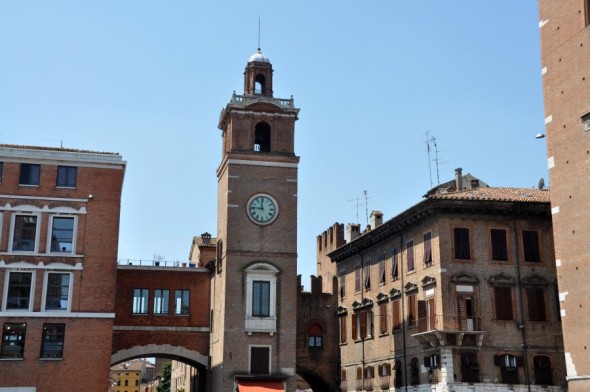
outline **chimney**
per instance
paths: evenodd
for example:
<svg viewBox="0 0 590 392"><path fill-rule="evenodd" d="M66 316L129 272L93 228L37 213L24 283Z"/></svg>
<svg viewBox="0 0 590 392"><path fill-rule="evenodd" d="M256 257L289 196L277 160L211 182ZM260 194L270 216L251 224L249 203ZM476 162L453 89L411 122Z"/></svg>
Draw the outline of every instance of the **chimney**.
<svg viewBox="0 0 590 392"><path fill-rule="evenodd" d="M352 241L360 236L360 224L354 224L348 223L346 229L346 242L348 243Z"/></svg>
<svg viewBox="0 0 590 392"><path fill-rule="evenodd" d="M212 235L207 232L201 234L202 242L202 244L210 244L211 236Z"/></svg>
<svg viewBox="0 0 590 392"><path fill-rule="evenodd" d="M472 179L471 182L471 189L475 189L479 188L479 180L477 179Z"/></svg>
<svg viewBox="0 0 590 392"><path fill-rule="evenodd" d="M455 171L455 182L456 190L459 191L463 190L462 175L462 168L456 168Z"/></svg>
<svg viewBox="0 0 590 392"><path fill-rule="evenodd" d="M383 224L383 213L379 211L375 211L375 210L371 212L371 217L370 215L371 221L371 225L372 229L374 229Z"/></svg>

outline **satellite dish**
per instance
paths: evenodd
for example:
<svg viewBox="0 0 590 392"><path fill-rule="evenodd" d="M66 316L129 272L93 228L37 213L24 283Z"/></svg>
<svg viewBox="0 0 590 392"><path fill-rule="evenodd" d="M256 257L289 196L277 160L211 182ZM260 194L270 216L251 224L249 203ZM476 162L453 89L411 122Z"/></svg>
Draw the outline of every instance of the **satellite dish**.
<svg viewBox="0 0 590 392"><path fill-rule="evenodd" d="M538 188L539 190L543 190L545 186L545 183L543 178L541 178L538 183Z"/></svg>

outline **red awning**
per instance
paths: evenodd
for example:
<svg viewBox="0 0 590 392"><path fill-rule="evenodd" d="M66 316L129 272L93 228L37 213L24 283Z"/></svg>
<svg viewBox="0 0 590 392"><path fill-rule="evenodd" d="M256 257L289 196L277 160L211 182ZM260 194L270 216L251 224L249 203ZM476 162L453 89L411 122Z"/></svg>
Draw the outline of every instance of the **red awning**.
<svg viewBox="0 0 590 392"><path fill-rule="evenodd" d="M239 392L278 392L276 391L284 392L284 385L282 381L278 380L252 380L238 379L238 388Z"/></svg>

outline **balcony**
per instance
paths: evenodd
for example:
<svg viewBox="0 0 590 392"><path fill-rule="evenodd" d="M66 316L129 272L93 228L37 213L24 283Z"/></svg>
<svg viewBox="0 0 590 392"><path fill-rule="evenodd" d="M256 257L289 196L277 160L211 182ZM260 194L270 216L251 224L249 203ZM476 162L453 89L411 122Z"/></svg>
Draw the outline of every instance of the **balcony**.
<svg viewBox="0 0 590 392"><path fill-rule="evenodd" d="M455 316L444 316L434 315L429 317L419 319L409 326L408 331L425 349L443 346L450 347L469 347L480 348L486 332L481 330L481 319L472 317L462 318Z"/></svg>
<svg viewBox="0 0 590 392"><path fill-rule="evenodd" d="M231 104L243 106L248 106L254 103L260 102L271 103L278 106L282 108L295 108L293 98L288 99L276 98L266 96L262 95L239 95L233 94L231 100Z"/></svg>

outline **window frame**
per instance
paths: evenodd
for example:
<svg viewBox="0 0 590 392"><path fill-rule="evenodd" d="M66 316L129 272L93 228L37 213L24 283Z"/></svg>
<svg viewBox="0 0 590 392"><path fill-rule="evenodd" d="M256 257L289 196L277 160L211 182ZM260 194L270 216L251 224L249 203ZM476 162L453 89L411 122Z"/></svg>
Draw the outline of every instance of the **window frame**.
<svg viewBox="0 0 590 392"><path fill-rule="evenodd" d="M270 293L271 287L270 281L266 280L253 280L252 285L252 306L251 313L252 317L266 318L270 316Z"/></svg>
<svg viewBox="0 0 590 392"><path fill-rule="evenodd" d="M359 293L361 290L362 286L361 281L362 281L361 276L361 265L359 262L357 265L356 263L354 268L355 284L355 293Z"/></svg>
<svg viewBox="0 0 590 392"><path fill-rule="evenodd" d="M256 263L244 270L246 276L245 293L246 300L244 305L245 307L245 330L248 332L276 332L277 310L277 283L279 270L273 266L267 263ZM270 290L269 295L269 312L268 316L254 316L253 311L254 281L268 281Z"/></svg>
<svg viewBox="0 0 590 392"><path fill-rule="evenodd" d="M525 289L527 298L527 310L529 321L544 322L548 321L547 306L545 291L542 287L528 287Z"/></svg>
<svg viewBox="0 0 590 392"><path fill-rule="evenodd" d="M363 287L364 291L370 291L372 287L371 286L371 260L370 258L365 261L365 262L362 269L363 275Z"/></svg>
<svg viewBox="0 0 590 392"><path fill-rule="evenodd" d="M522 229L521 232L522 246L523 260L526 262L538 263L542 261L541 252L541 231L537 229ZM528 233L535 234L532 238L528 234ZM527 235L524 234L527 233Z"/></svg>
<svg viewBox="0 0 590 392"><path fill-rule="evenodd" d="M379 257L379 277L378 282L379 280L379 285L385 285L387 281L386 274L386 257L385 252L382 252L380 256Z"/></svg>
<svg viewBox="0 0 590 392"><path fill-rule="evenodd" d="M323 335L324 335L322 326L319 323L315 322L309 325L308 330L308 347L310 348L319 349L323 348ZM312 331L314 328L319 329L319 333L316 331Z"/></svg>
<svg viewBox="0 0 590 392"><path fill-rule="evenodd" d="M261 375L267 375L271 374L272 354L272 346L270 345L249 345L248 354L248 373L250 374ZM252 358L254 357L258 357L258 354L253 353L253 348L255 349L266 348L268 351L268 368L267 366L268 371L265 373L253 373L252 370Z"/></svg>
<svg viewBox="0 0 590 392"><path fill-rule="evenodd" d="M78 220L78 216L74 215L51 214L49 217L49 224L47 232L46 252L49 254L60 255L73 255L77 254L76 250L77 242ZM56 251L52 250L52 241L54 229L54 220L57 219L73 219L72 230L72 234L71 251Z"/></svg>
<svg viewBox="0 0 590 392"><path fill-rule="evenodd" d="M0 360L23 360L24 358L25 347L26 339L26 335L27 323L14 323L4 322L3 327L2 339L0 342ZM6 343L15 340L16 340L20 349L20 356L5 356L5 345L12 346ZM19 326L23 333L19 334L9 334L8 336L16 335L18 337L15 339L7 339L7 329L9 330L12 328L9 326Z"/></svg>
<svg viewBox="0 0 590 392"><path fill-rule="evenodd" d="M44 312L70 312L71 310L73 286L73 273L69 272L61 271L46 271L44 275L43 293L42 298L42 303L41 310ZM67 275L69 278L68 282L67 305L65 309L52 309L47 307L47 302L49 290L50 275Z"/></svg>
<svg viewBox="0 0 590 392"><path fill-rule="evenodd" d="M468 261L472 260L471 234L471 230L466 227L453 227L453 259L455 260ZM465 238L466 236L466 244L465 242ZM460 237L460 241L458 240ZM467 253L467 255L464 254Z"/></svg>
<svg viewBox="0 0 590 392"><path fill-rule="evenodd" d="M40 239L40 235L42 223L42 215L38 212L33 212L17 211L11 214L10 234L9 235L8 252L12 253L25 254L37 254L39 251ZM17 218L22 216L23 217L35 217L36 221L35 234L33 250L14 250ZM22 237L21 239L16 241L23 241Z"/></svg>
<svg viewBox="0 0 590 392"><path fill-rule="evenodd" d="M499 227L491 227L490 230L490 257L491 261L496 262L509 262L509 241L508 237L509 231L508 229ZM503 244L498 244L497 242L502 236L494 235L494 233L498 233L503 232Z"/></svg>
<svg viewBox="0 0 590 392"><path fill-rule="evenodd" d="M40 186L41 172L41 165L32 163L20 163L19 180L19 186L23 186L36 187ZM29 171L26 175L27 178L24 178L25 176L23 169L24 167L28 167ZM37 168L36 178L35 179L35 174L31 172L33 168ZM28 182L23 182L23 180L28 180ZM35 181L30 180L36 180L36 184Z"/></svg>
<svg viewBox="0 0 590 392"><path fill-rule="evenodd" d="M190 316L190 289L174 289L174 316ZM180 298L179 296L180 293Z"/></svg>
<svg viewBox="0 0 590 392"><path fill-rule="evenodd" d="M43 326L42 337L40 351L40 360L59 360L63 359L64 348L65 340L65 323L44 323ZM57 333L54 335L49 335L56 338L54 339L49 339L48 337L48 330L49 326L55 326ZM51 355L46 352L48 351L54 351L57 353L55 355ZM45 350L49 347L57 347L57 350ZM47 340L54 340L53 344L48 344Z"/></svg>
<svg viewBox="0 0 590 392"><path fill-rule="evenodd" d="M395 281L400 279L399 266L399 254L398 249L394 247L392 251L392 258L391 277L391 281Z"/></svg>
<svg viewBox="0 0 590 392"><path fill-rule="evenodd" d="M416 271L415 264L415 260L414 243L413 239L411 239L406 242L406 248L407 270L407 274L409 274L415 271Z"/></svg>
<svg viewBox="0 0 590 392"><path fill-rule="evenodd" d="M425 267L429 267L433 265L434 263L434 259L432 253L432 231L429 231L423 234L423 263Z"/></svg>
<svg viewBox="0 0 590 392"><path fill-rule="evenodd" d="M2 310L8 312L17 312L22 311L29 312L33 311L36 276L35 271L27 270L7 270L5 274L5 279L3 297ZM10 290L10 276L13 274L20 274L29 274L31 278L29 289L28 308L9 308Z"/></svg>
<svg viewBox="0 0 590 392"><path fill-rule="evenodd" d="M347 343L347 314L344 314L338 317L339 321L339 344L342 345Z"/></svg>
<svg viewBox="0 0 590 392"><path fill-rule="evenodd" d="M494 296L494 315L496 321L514 321L514 300L511 286L493 286ZM510 304L509 305L510 312L507 309L506 304ZM506 293L509 293L509 298L505 298L507 297ZM510 318L508 316L509 312L510 313Z"/></svg>
<svg viewBox="0 0 590 392"><path fill-rule="evenodd" d="M132 315L147 315L149 312L149 288L133 288L132 305ZM137 298L140 298L139 302L137 302ZM139 297L137 294L139 291ZM141 311L144 309L145 307L145 311ZM138 309L138 311L135 310Z"/></svg>
<svg viewBox="0 0 590 392"><path fill-rule="evenodd" d="M57 166L56 181L56 188L76 189L77 185L77 171L78 167L74 166L59 165ZM65 184L63 183L60 184L60 178L63 179L64 174L60 173L65 171ZM73 185L71 184L72 178L71 179L72 174L71 173L73 170Z"/></svg>
<svg viewBox="0 0 590 392"><path fill-rule="evenodd" d="M153 304L153 315L170 315L170 289L154 289Z"/></svg>

